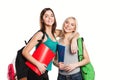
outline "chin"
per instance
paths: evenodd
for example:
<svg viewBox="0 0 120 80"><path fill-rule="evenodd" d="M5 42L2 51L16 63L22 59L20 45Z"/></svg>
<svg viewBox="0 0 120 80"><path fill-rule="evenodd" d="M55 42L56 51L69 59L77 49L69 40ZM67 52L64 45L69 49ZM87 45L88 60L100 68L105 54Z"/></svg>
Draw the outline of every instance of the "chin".
<svg viewBox="0 0 120 80"><path fill-rule="evenodd" d="M53 24L52 22L51 24L47 24L47 26L52 26Z"/></svg>

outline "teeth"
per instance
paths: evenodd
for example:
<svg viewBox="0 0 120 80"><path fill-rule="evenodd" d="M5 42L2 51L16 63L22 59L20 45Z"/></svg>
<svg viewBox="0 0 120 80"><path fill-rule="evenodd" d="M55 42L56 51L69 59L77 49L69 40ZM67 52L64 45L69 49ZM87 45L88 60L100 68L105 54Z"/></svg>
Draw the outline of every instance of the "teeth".
<svg viewBox="0 0 120 80"><path fill-rule="evenodd" d="M53 22L51 20L47 22Z"/></svg>

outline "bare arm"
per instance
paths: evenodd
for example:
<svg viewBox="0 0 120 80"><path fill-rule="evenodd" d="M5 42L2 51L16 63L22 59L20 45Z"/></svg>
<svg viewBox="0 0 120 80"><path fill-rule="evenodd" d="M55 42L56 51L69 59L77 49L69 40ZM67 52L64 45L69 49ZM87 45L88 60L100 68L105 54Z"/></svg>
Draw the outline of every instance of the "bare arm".
<svg viewBox="0 0 120 80"><path fill-rule="evenodd" d="M83 45L83 60L79 62L78 66L83 66L90 62L89 56L86 48L84 42Z"/></svg>
<svg viewBox="0 0 120 80"><path fill-rule="evenodd" d="M24 48L22 53L25 58L36 66L38 67L38 69L42 72L40 73L44 73L46 69L46 67L44 66L47 66L39 62L30 55L30 51L38 44L38 40L42 39L43 33L41 32L37 32L39 33L36 33L30 41L25 47L26 48Z"/></svg>
<svg viewBox="0 0 120 80"><path fill-rule="evenodd" d="M77 40L79 37L80 36L78 32L77 32L74 34L73 35L71 42L71 51L73 54L77 52L78 49L77 44ZM56 29L55 32L56 37L62 37L63 33L62 34L62 30L58 29Z"/></svg>
<svg viewBox="0 0 120 80"><path fill-rule="evenodd" d="M64 70L69 72L73 70L78 67L83 66L88 63L90 62L90 61L87 50L84 44L83 45L83 55L84 59L83 60L79 62L73 63L66 65L66 68L65 66Z"/></svg>
<svg viewBox="0 0 120 80"><path fill-rule="evenodd" d="M72 40L71 41L71 52L74 53L72 54L77 53L78 48L77 45L77 40L79 37L80 36L78 32L76 32L73 36Z"/></svg>
<svg viewBox="0 0 120 80"><path fill-rule="evenodd" d="M58 61L58 54L57 52L54 58L53 63L57 68L59 66Z"/></svg>
<svg viewBox="0 0 120 80"><path fill-rule="evenodd" d="M62 30L58 29L56 29L55 32L56 37L61 37L62 35Z"/></svg>

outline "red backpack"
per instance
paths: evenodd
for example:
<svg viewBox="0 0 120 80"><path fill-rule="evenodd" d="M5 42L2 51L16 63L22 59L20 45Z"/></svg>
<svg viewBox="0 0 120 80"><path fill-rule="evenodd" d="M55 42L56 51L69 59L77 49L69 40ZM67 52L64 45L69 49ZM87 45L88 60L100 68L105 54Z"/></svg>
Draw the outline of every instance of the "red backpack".
<svg viewBox="0 0 120 80"><path fill-rule="evenodd" d="M8 80L15 80L15 72L13 64L12 63L8 65Z"/></svg>

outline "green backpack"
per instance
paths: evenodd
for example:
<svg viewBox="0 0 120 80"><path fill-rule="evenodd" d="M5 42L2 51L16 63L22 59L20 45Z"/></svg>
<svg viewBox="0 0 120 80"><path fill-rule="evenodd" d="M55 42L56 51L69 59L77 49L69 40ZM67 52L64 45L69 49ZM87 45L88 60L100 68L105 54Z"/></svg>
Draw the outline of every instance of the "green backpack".
<svg viewBox="0 0 120 80"><path fill-rule="evenodd" d="M82 75L83 80L94 80L95 78L95 72L93 67L91 63L89 61L89 63L85 65L80 67ZM82 38L78 38L78 50L79 48L78 52L78 57L80 62L83 58L83 38L81 37Z"/></svg>

